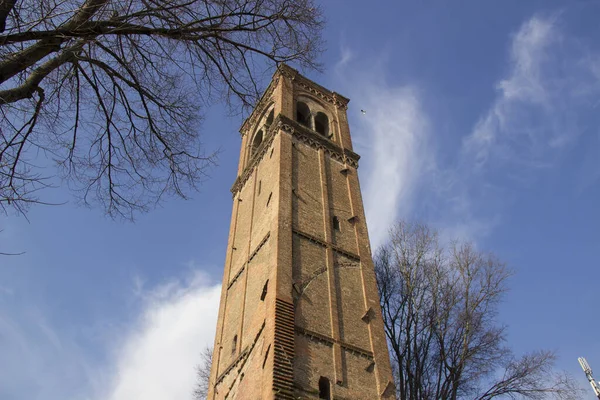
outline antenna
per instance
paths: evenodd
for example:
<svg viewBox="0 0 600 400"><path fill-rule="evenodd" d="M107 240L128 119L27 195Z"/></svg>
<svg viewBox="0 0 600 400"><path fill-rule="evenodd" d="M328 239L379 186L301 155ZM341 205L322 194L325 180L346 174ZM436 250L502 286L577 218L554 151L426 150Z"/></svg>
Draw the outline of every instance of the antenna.
<svg viewBox="0 0 600 400"><path fill-rule="evenodd" d="M599 400L600 398L600 383L595 381L592 375L592 370L585 358L579 356L578 360L584 372L594 391L596 396Z"/></svg>

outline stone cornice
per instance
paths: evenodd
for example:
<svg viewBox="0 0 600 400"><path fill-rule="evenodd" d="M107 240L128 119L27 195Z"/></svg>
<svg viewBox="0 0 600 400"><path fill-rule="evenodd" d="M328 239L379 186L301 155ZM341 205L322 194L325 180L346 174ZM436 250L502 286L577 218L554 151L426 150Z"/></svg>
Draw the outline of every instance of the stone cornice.
<svg viewBox="0 0 600 400"><path fill-rule="evenodd" d="M360 262L360 258L358 255L345 250L331 243L324 241L324 240L309 234L305 232L300 231L294 228L292 230L293 233L325 248L329 247L335 252L347 257L348 258L354 260L352 261Z"/></svg>
<svg viewBox="0 0 600 400"><path fill-rule="evenodd" d="M294 82L295 84L308 92L324 101L334 105L335 107L340 108L346 110L348 106L349 99L335 92L333 92L321 86L307 78L299 74L295 76Z"/></svg>
<svg viewBox="0 0 600 400"><path fill-rule="evenodd" d="M262 326L261 326L252 343L241 352L230 364L217 378L213 387L217 387L224 379L238 364L242 363L238 371L239 372L244 365L248 358L250 354L253 350L265 327L267 321L263 321Z"/></svg>
<svg viewBox="0 0 600 400"><path fill-rule="evenodd" d="M276 134L280 131L286 132L296 138L300 141L318 150L322 149L332 158L344 164L357 169L360 156L356 153L348 149L344 149L318 133L280 114L275 119L265 134L265 138L257 150L249 164L238 177L234 183L231 189L233 197L238 193L245 184L273 141Z"/></svg>
<svg viewBox="0 0 600 400"><path fill-rule="evenodd" d="M252 127L268 105L268 101L271 97L275 88L279 82L280 77L283 76L290 78L295 84L308 92L324 101L334 105L339 108L346 109L350 100L336 92L331 91L307 78L303 76L296 70L285 64L280 64L274 74L267 88L248 117L243 123L239 131L243 135Z"/></svg>
<svg viewBox="0 0 600 400"><path fill-rule="evenodd" d="M251 175L255 168L262 158L272 143L275 135L278 131L279 126L281 123L280 116L277 116L269 128L265 133L265 137L254 156L242 173L235 181L231 189L233 197L239 192Z"/></svg>
<svg viewBox="0 0 600 400"><path fill-rule="evenodd" d="M316 149L322 149L333 158L342 163L350 166L354 168L358 168L359 155L351 150L342 148L324 136L304 126L299 123L284 116L281 116L282 124L281 129L295 137L301 141Z"/></svg>
<svg viewBox="0 0 600 400"><path fill-rule="evenodd" d="M271 97L279 81L281 74L280 68L274 74L267 88L257 103L250 115L246 119L243 123L240 129L240 133L242 136L245 135L248 130L255 125L258 119L263 113L263 112L268 105L268 101Z"/></svg>
<svg viewBox="0 0 600 400"><path fill-rule="evenodd" d="M347 98L322 86L302 75L296 70L285 64L282 64L278 67L281 74L292 79L294 83L310 93L321 99L334 105L337 107L346 109L350 100Z"/></svg>
<svg viewBox="0 0 600 400"><path fill-rule="evenodd" d="M306 336L313 340L320 342L331 347L335 344L338 344L347 351L361 357L371 360L373 360L373 353L370 351L333 338L314 331L309 330L303 327L295 325L295 332L304 336Z"/></svg>

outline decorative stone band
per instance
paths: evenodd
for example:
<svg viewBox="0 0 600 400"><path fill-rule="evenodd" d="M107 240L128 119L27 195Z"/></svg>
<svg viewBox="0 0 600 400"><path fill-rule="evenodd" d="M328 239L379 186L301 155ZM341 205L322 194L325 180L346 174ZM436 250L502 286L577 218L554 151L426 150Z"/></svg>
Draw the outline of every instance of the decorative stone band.
<svg viewBox="0 0 600 400"><path fill-rule="evenodd" d="M247 348L242 351L239 355L224 371L216 380L215 387L219 385L228 374L231 373L234 368L239 365L239 368L237 369L238 373L241 372L250 354L253 350L260 337L261 336L266 324L266 321L264 321L260 328L253 341Z"/></svg>
<svg viewBox="0 0 600 400"><path fill-rule="evenodd" d="M246 134L249 128L255 125L255 123L269 105L274 91L278 84L281 76L289 78L299 87L324 101L334 105L338 108L346 110L349 100L340 94L333 92L306 78L301 75L294 69L282 63L275 73L269 85L257 103L249 117L245 120L240 129L242 135Z"/></svg>
<svg viewBox="0 0 600 400"><path fill-rule="evenodd" d="M260 250L268 240L270 237L270 232L267 232L267 233L263 238L259 244L257 245L256 249L252 252L248 258L248 262L252 261L253 258L257 255Z"/></svg>
<svg viewBox="0 0 600 400"><path fill-rule="evenodd" d="M246 265L246 263L244 263L244 264L234 276L229 283L227 289L229 290L241 275L245 269Z"/></svg>
<svg viewBox="0 0 600 400"><path fill-rule="evenodd" d="M229 290L240 276L245 269L246 265L257 255L259 251L264 245L268 240L270 236L270 232L269 231L257 246L255 250L251 253L247 260L244 264L234 276L229 283L227 289Z"/></svg>
<svg viewBox="0 0 600 400"><path fill-rule="evenodd" d="M282 75L292 80L296 86L298 86L319 98L339 108L347 109L347 104L351 101L347 98L326 88L307 78L299 74L298 71L284 64L283 64L278 67L278 72Z"/></svg>
<svg viewBox="0 0 600 400"><path fill-rule="evenodd" d="M309 80L299 75L295 78L295 83L300 87L308 92L324 101L334 105L338 108L347 109L348 100L341 96L336 93L332 92Z"/></svg>
<svg viewBox="0 0 600 400"><path fill-rule="evenodd" d="M276 74L265 91L256 105L253 110L249 117L245 120L240 129L242 136L246 134L249 128L250 127L254 126L260 117L269 105L270 105L273 92L279 81L280 75Z"/></svg>
<svg viewBox="0 0 600 400"><path fill-rule="evenodd" d="M330 247L334 251L351 259L355 261L360 262L360 257L356 254L347 251L331 243L326 242L323 240L307 233L300 231L296 229L292 229L293 233L323 247Z"/></svg>
<svg viewBox="0 0 600 400"><path fill-rule="evenodd" d="M279 126L281 123L279 117L277 117L267 131L264 139L251 160L242 173L235 181L231 189L233 198L241 190L268 149L271 145L276 134L279 130Z"/></svg>
<svg viewBox="0 0 600 400"><path fill-rule="evenodd" d="M356 153L348 149L344 149L318 133L280 114L276 118L266 133L266 137L260 145L251 161L234 183L231 189L233 197L241 190L268 149L271 145L276 134L282 131L292 135L293 137L315 149L322 149L332 158L343 164L357 169L360 156Z"/></svg>
<svg viewBox="0 0 600 400"><path fill-rule="evenodd" d="M355 355L371 360L373 360L373 354L372 352L327 336L304 328L303 327L295 326L295 331L299 334L304 336L314 341L319 342L331 347L336 343L340 345L343 349Z"/></svg>
<svg viewBox="0 0 600 400"><path fill-rule="evenodd" d="M358 166L359 155L348 149L344 149L322 135L304 126L297 122L282 116L282 120L285 120L281 127L282 130L291 134L300 141L318 150L323 149L331 158L335 159L344 165L348 165L356 169Z"/></svg>

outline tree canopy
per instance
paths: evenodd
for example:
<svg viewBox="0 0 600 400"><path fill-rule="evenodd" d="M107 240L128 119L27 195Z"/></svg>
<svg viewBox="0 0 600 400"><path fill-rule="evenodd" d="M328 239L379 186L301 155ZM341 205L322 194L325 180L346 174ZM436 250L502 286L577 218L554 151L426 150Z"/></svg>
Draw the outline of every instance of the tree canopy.
<svg viewBox="0 0 600 400"><path fill-rule="evenodd" d="M506 336L507 327L498 321L498 306L508 289L508 279L513 272L493 254L479 251L472 244L455 241L446 246L441 245L436 231L425 225L400 221L391 230L388 242L375 254L375 265L385 330L399 399L408 400L436 399L447 400L463 399L486 400L494 398L529 399L577 399L582 395L574 380L566 374L554 370L555 352L546 350L535 350L518 357L510 349Z"/></svg>
<svg viewBox="0 0 600 400"><path fill-rule="evenodd" d="M39 191L55 183L59 176L84 204L99 205L112 217L132 218L136 212L146 211L167 195L186 197L202 180L215 155L205 150L200 141L201 108L217 100L232 105L252 106L260 95L262 78L280 62L293 62L304 68L319 68L316 59L321 49L322 14L312 0L22 0L0 0L0 200L0 209L25 213L29 204L43 201Z"/></svg>

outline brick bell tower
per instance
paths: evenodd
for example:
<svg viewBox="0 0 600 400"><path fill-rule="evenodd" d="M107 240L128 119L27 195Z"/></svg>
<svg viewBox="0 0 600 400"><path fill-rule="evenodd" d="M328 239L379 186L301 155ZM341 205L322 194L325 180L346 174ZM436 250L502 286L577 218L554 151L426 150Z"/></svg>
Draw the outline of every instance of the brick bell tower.
<svg viewBox="0 0 600 400"><path fill-rule="evenodd" d="M213 357L208 399L270 400L275 399L395 399L395 394L357 172L359 156L353 152L346 111L349 100L312 82L290 67L280 66L256 108L241 128L242 144L237 178L232 188L233 207Z"/></svg>

